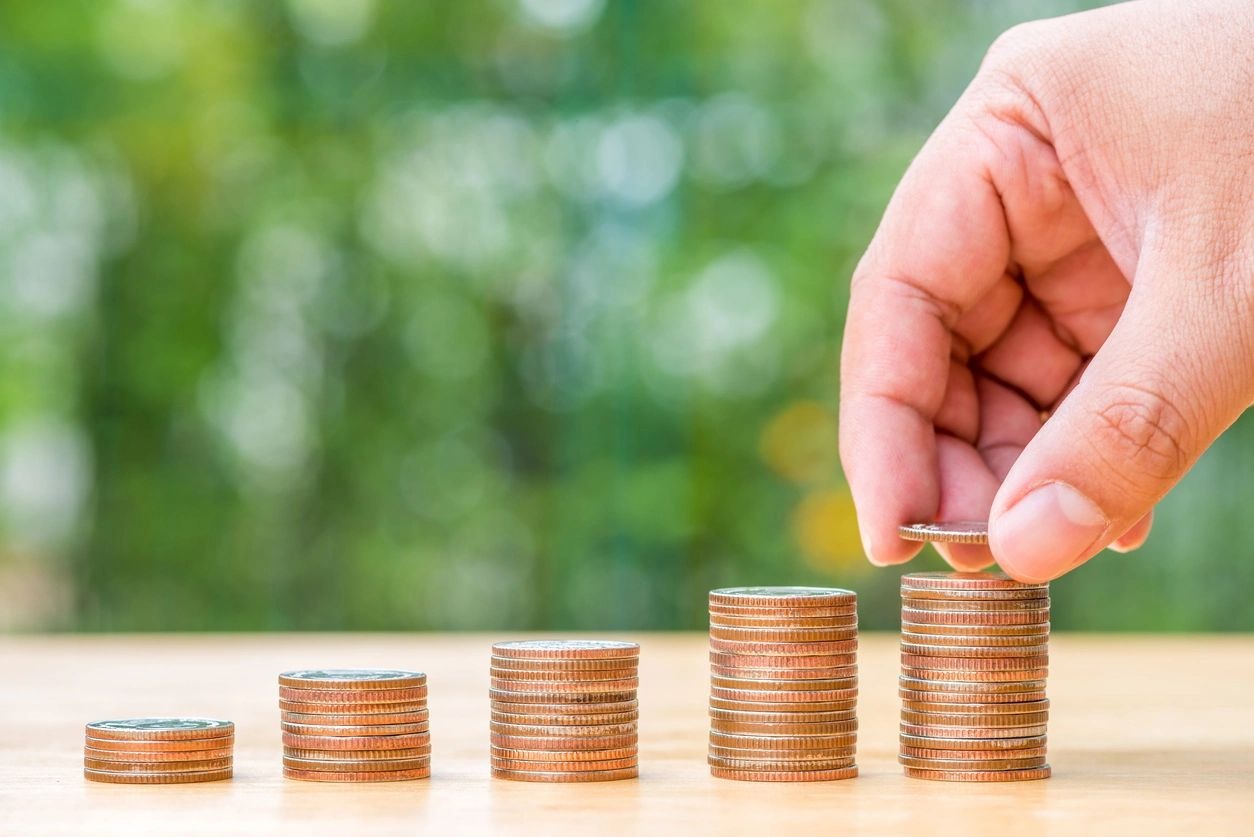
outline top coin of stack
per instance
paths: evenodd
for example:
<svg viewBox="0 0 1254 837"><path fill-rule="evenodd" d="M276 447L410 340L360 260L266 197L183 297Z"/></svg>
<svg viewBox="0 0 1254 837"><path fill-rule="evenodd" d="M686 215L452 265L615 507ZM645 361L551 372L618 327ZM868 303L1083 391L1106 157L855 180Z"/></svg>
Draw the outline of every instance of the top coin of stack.
<svg viewBox="0 0 1254 837"><path fill-rule="evenodd" d="M159 784L200 782L227 779L232 776L233 762L234 724L228 721L197 718L140 718L134 719L100 721L87 724L84 757L84 776L91 781L127 784Z"/></svg>
<svg viewBox="0 0 1254 837"><path fill-rule="evenodd" d="M711 683L709 764L715 777L754 781L821 781L856 777L857 623L856 594L848 590L804 587L720 588L709 593Z"/></svg>
<svg viewBox="0 0 1254 837"><path fill-rule="evenodd" d="M637 777L638 665L640 648L636 643L594 640L539 640L495 643L491 660L491 711L490 730L492 775L499 778L538 782L587 782L625 779Z"/></svg>
<svg viewBox="0 0 1254 837"><path fill-rule="evenodd" d="M430 777L430 743L426 675L415 671L338 669L288 671L279 675L279 694L284 745L283 770L285 777L314 781L339 782L396 781Z"/></svg>
<svg viewBox="0 0 1254 837"><path fill-rule="evenodd" d="M901 745L899 758L908 776L938 780L983 782L1040 779L1051 775L1046 760L1046 726L1049 706L1045 690L1048 661L1049 601L1047 584L1022 584L998 573L941 573L905 574L901 580L902 610Z"/></svg>

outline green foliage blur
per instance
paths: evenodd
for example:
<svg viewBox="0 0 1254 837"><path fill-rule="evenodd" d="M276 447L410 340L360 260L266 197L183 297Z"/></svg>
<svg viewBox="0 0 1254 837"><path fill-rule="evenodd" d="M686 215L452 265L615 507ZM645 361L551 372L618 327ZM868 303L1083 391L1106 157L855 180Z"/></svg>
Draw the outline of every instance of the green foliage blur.
<svg viewBox="0 0 1254 837"><path fill-rule="evenodd" d="M412 3L383 0L68 0L0 3L0 628L14 630L699 628L709 587L751 583L835 583L859 590L865 627L896 625L896 574L865 564L835 450L837 359L849 275L905 165L972 75L992 38L1016 21L1070 12L1086 4L1045 0L802 0L732 3L523 0ZM1055 586L1055 625L1068 629L1254 629L1251 495L1254 491L1254 424L1246 418L1224 438L1161 509L1149 547L1131 556L1105 555Z"/></svg>

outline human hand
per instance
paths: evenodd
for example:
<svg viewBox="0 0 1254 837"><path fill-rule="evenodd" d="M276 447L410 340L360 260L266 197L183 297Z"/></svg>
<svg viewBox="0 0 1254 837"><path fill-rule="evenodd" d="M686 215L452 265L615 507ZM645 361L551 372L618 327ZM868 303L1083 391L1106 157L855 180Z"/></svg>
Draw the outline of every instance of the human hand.
<svg viewBox="0 0 1254 837"><path fill-rule="evenodd" d="M914 521L989 519L991 546L937 545L954 568L975 569L996 560L1011 576L1032 583L1056 578L1108 546L1125 551L1144 543L1155 504L1254 400L1254 4L1248 0L1140 1L1014 28L993 45L980 71L908 169L854 275L842 357L841 453L869 560L883 565L907 562L921 546L897 538L897 526Z"/></svg>

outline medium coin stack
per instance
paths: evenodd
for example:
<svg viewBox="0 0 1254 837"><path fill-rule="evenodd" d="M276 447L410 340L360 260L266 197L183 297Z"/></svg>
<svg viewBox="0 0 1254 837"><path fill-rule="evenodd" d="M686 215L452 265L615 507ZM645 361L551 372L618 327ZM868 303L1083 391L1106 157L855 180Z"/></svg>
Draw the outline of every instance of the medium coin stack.
<svg viewBox="0 0 1254 837"><path fill-rule="evenodd" d="M946 781L993 782L1048 778L1052 769L1046 764L1046 730L1049 703L1046 696L1049 626L1048 584L1021 584L999 573L913 573L901 577L902 612L901 741L899 759L907 776Z"/></svg>
<svg viewBox="0 0 1254 837"><path fill-rule="evenodd" d="M419 779L430 777L430 741L426 675L420 672L392 670L327 669L288 671L279 675L279 701L282 723L284 777L313 781L334 782L377 782Z"/></svg>
<svg viewBox="0 0 1254 837"><path fill-rule="evenodd" d="M636 643L592 640L541 640L504 642L493 645L491 662L490 717L491 763L493 777L531 782L592 782L634 778L638 775L637 756L638 703L637 698L639 647Z"/></svg>
<svg viewBox="0 0 1254 837"><path fill-rule="evenodd" d="M709 594L711 675L709 764L713 776L738 780L796 782L844 779L856 776L857 626L856 593L843 589L797 587L715 589Z"/></svg>
<svg viewBox="0 0 1254 837"><path fill-rule="evenodd" d="M232 778L233 767L234 723L227 721L197 718L138 718L87 723L84 756L84 777L92 781L127 784L161 784L215 781Z"/></svg>

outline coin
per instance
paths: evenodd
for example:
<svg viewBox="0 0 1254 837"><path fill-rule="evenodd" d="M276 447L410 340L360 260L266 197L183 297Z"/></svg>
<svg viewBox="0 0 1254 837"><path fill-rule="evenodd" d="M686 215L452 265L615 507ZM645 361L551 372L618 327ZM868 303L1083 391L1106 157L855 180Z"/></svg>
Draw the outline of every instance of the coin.
<svg viewBox="0 0 1254 837"><path fill-rule="evenodd" d="M930 770L905 767L904 771L906 776L914 778L956 782L994 782L1035 780L1049 778L1052 772L1048 765L1038 767L1013 770L980 771Z"/></svg>
<svg viewBox="0 0 1254 837"><path fill-rule="evenodd" d="M372 782L401 781L430 778L431 766L413 769L386 771L339 772L316 770L304 770L284 766L283 771L284 777L309 781L334 782Z"/></svg>
<svg viewBox="0 0 1254 837"><path fill-rule="evenodd" d="M856 627L834 627L770 628L723 627L711 625L708 633L712 638L755 643L791 643L826 642L856 640L858 632Z"/></svg>
<svg viewBox="0 0 1254 837"><path fill-rule="evenodd" d="M854 653L857 649L857 640L849 640L826 642L807 642L783 643L740 641L712 638L708 641L712 651L751 655L756 654L787 657L791 656L802 657L817 655L832 655Z"/></svg>
<svg viewBox="0 0 1254 837"><path fill-rule="evenodd" d="M492 767L496 769L514 771L556 773L570 773L628 769L637 767L639 761L634 757L608 760L584 761L530 761L496 758L492 759Z"/></svg>
<svg viewBox="0 0 1254 837"><path fill-rule="evenodd" d="M897 761L905 767L930 770L975 771L1000 771L1040 767L1045 765L1045 756L1020 759L942 759L920 758L900 755Z"/></svg>
<svg viewBox="0 0 1254 837"><path fill-rule="evenodd" d="M999 657L1048 656L1048 645L1008 647L980 647L946 646L903 642L901 644L901 652L917 656L990 658Z"/></svg>
<svg viewBox="0 0 1254 837"><path fill-rule="evenodd" d="M991 658L983 657L954 657L917 655L902 651L901 660L904 668L925 667L934 671L975 671L979 672L998 671L1015 671L1047 667L1049 659L1047 653L1030 656L1002 657Z"/></svg>
<svg viewBox="0 0 1254 837"><path fill-rule="evenodd" d="M576 716L638 712L638 702L633 691L631 699L605 703L597 702L562 703L525 701L516 701L512 700L493 705L492 711L513 714L542 715L567 715ZM535 697L533 694L526 697Z"/></svg>
<svg viewBox="0 0 1254 837"><path fill-rule="evenodd" d="M558 736L517 736L493 733L489 735L492 746L507 749L532 750L608 750L637 746L637 737L636 733L601 736L568 737Z"/></svg>
<svg viewBox="0 0 1254 837"><path fill-rule="evenodd" d="M1048 598L1048 589L1039 585L1018 585L1011 587L983 588L955 587L936 587L918 586L917 582L908 581L903 577L901 595L912 600L929 599L942 599L948 601L998 601ZM931 583L925 578L924 584ZM999 578L1006 577L994 574Z"/></svg>
<svg viewBox="0 0 1254 837"><path fill-rule="evenodd" d="M385 690L420 686L425 685L427 679L424 673L411 671L372 669L310 669L283 672L278 677L279 684L285 687L327 690Z"/></svg>
<svg viewBox="0 0 1254 837"><path fill-rule="evenodd" d="M142 741L205 739L234 735L234 724L228 721L200 718L136 718L91 722L86 725L86 732L89 737L100 739Z"/></svg>
<svg viewBox="0 0 1254 837"><path fill-rule="evenodd" d="M847 733L827 735L773 737L751 734L728 733L712 731L709 736L709 742L711 746L742 750L775 750L796 751L839 748L856 746L856 730Z"/></svg>
<svg viewBox="0 0 1254 837"><path fill-rule="evenodd" d="M232 768L232 760L230 756L215 759L171 762L126 762L114 760L101 760L84 756L84 768L121 773L155 774L159 775L185 773L206 772Z"/></svg>
<svg viewBox="0 0 1254 837"><path fill-rule="evenodd" d="M337 726L366 724L371 725L410 724L427 722L429 718L428 709L390 714L367 715L351 714L312 714L281 711L281 721L296 724Z"/></svg>
<svg viewBox="0 0 1254 837"><path fill-rule="evenodd" d="M411 758L385 760L369 759L336 760L322 759L304 759L284 755L282 761L283 767L303 770L345 773L346 772L370 772L425 769L430 767L430 755Z"/></svg>
<svg viewBox="0 0 1254 837"><path fill-rule="evenodd" d="M1045 748L1046 739L1044 734L1027 736L1016 738L991 738L982 740L967 738L946 738L942 736L927 736L902 733L899 737L902 746L922 749L998 751Z"/></svg>
<svg viewBox="0 0 1254 837"><path fill-rule="evenodd" d="M856 719L856 711L852 709L838 712L805 713L797 712L786 712L782 713L733 711L714 708L709 708L709 714L712 720L752 723L829 723Z"/></svg>
<svg viewBox="0 0 1254 837"><path fill-rule="evenodd" d="M913 623L903 620L902 627L903 632L932 635L938 637L991 637L1048 636L1050 626L1049 621L1024 625L983 625L931 624Z"/></svg>
<svg viewBox="0 0 1254 837"><path fill-rule="evenodd" d="M711 605L720 605L770 607L775 606L804 607L829 607L840 604L856 604L856 595L853 591L836 588L804 587L798 586L780 586L778 587L746 587L722 588L709 591L709 601Z"/></svg>
<svg viewBox="0 0 1254 837"><path fill-rule="evenodd" d="M493 667L490 670L490 676L495 681L582 683L610 683L637 679L636 668L572 670L523 670Z"/></svg>
<svg viewBox="0 0 1254 837"><path fill-rule="evenodd" d="M903 607L902 612L902 627L927 624L985 626L1043 624L1049 622L1049 608L1015 611L993 611L977 612L955 611L932 611Z"/></svg>
<svg viewBox="0 0 1254 837"><path fill-rule="evenodd" d="M229 779L233 776L233 769L229 767L224 769L196 772L159 774L149 774L99 770L84 768L84 777L91 781L122 784L164 784L205 782Z"/></svg>
<svg viewBox="0 0 1254 837"><path fill-rule="evenodd" d="M580 726L624 724L637 721L639 716L638 711L603 714L577 715L545 714L527 714L509 713L493 710L490 714L490 721L528 726Z"/></svg>
<svg viewBox="0 0 1254 837"><path fill-rule="evenodd" d="M1010 727L1031 726L1045 724L1048 719L1048 712L1042 711L1015 714L995 713L950 713L920 712L903 709L900 718L907 723L936 725Z"/></svg>
<svg viewBox="0 0 1254 837"><path fill-rule="evenodd" d="M600 659L609 658L638 657L639 653L638 643L603 640L526 640L495 643L492 648L494 656L537 659L552 658L570 658L575 659L596 658Z"/></svg>
<svg viewBox="0 0 1254 837"><path fill-rule="evenodd" d="M622 724L608 725L575 726L565 725L554 726L540 725L522 725L490 721L490 732L502 735L515 736L532 736L543 737L548 736L585 738L586 737L600 737L617 735L635 735L638 726L634 721Z"/></svg>
<svg viewBox="0 0 1254 837"><path fill-rule="evenodd" d="M501 759L505 760L543 762L578 762L612 760L635 758L638 753L638 747L634 745L609 749L595 750L580 750L562 751L523 749L507 747L500 747L493 745L490 751L493 760Z"/></svg>
<svg viewBox="0 0 1254 837"><path fill-rule="evenodd" d="M310 715L335 714L351 715L362 717L365 722L370 723L369 717L422 712L426 712L426 700L422 700L393 703L373 704L342 704L310 703L279 700L279 707L281 712Z"/></svg>
<svg viewBox="0 0 1254 837"><path fill-rule="evenodd" d="M429 722L404 724L350 725L337 726L302 724L281 722L281 729L286 733L310 736L351 736L355 737L366 736L393 736L425 733L429 731Z"/></svg>
<svg viewBox="0 0 1254 837"><path fill-rule="evenodd" d="M994 649L1005 650L1009 653L1018 653L1013 649L1037 647L1046 643L1049 635L1048 630L1030 634L1021 634L1005 636L975 635L936 635L903 630L901 636L903 646L907 644L940 648L970 648L980 650Z"/></svg>
<svg viewBox="0 0 1254 837"><path fill-rule="evenodd" d="M916 590L956 590L965 592L975 590L1033 590L1042 591L1039 595L1046 595L1049 588L1048 583L1030 584L1018 582L1002 573L994 572L922 572L906 574L901 577L901 587L903 591L912 592Z"/></svg>
<svg viewBox="0 0 1254 837"><path fill-rule="evenodd" d="M957 613L1003 613L1023 611L1037 611L1050 608L1050 600L1046 598L1006 600L960 600L954 601L946 599L918 599L908 596L902 596L903 606L912 610Z"/></svg>
<svg viewBox="0 0 1254 837"><path fill-rule="evenodd" d="M837 628L846 630L857 629L857 620L831 614L813 616L806 615L790 616L748 616L717 613L712 611L709 617L710 627L766 629L808 629L812 627Z"/></svg>
<svg viewBox="0 0 1254 837"><path fill-rule="evenodd" d="M813 701L802 703L786 703L778 701L740 700L727 700L713 695L710 699L710 708L737 711L761 711L781 713L840 712L856 709L856 697L837 701Z"/></svg>
<svg viewBox="0 0 1254 837"><path fill-rule="evenodd" d="M730 769L711 766L711 775L717 778L762 782L788 782L829 781L853 778L858 775L858 768L854 766L834 770L816 771L777 771L773 772Z"/></svg>
<svg viewBox="0 0 1254 837"><path fill-rule="evenodd" d="M967 726L924 724L917 724L902 722L900 728L902 733L921 737L984 739L1033 737L1045 735L1047 727L1043 724L1032 726L999 727L989 726Z"/></svg>
<svg viewBox="0 0 1254 837"><path fill-rule="evenodd" d="M601 705L634 702L636 694L635 688L614 692L563 692L559 691L537 692L524 692L493 688L489 690L490 699L502 703L519 703L557 705Z"/></svg>
<svg viewBox="0 0 1254 837"><path fill-rule="evenodd" d="M810 668L802 669L780 668L754 668L711 665L711 676L751 681L768 680L839 680L857 677L857 667L852 665L830 668Z"/></svg>
<svg viewBox="0 0 1254 837"><path fill-rule="evenodd" d="M857 699L857 687L835 690L788 691L781 690L771 691L761 691L742 689L727 689L711 685L710 693L712 698L718 698L730 701L753 701L765 703L795 703L830 702Z"/></svg>
<svg viewBox="0 0 1254 837"><path fill-rule="evenodd" d="M389 750L341 750L307 749L291 747L283 747L283 755L296 759L342 761L349 757L363 761L380 761L412 759L431 755L431 746Z"/></svg>
<svg viewBox="0 0 1254 837"><path fill-rule="evenodd" d="M289 701L335 705L372 704L419 701L427 698L427 685L392 689L374 689L364 692L341 689L329 689L297 688L285 686L279 686L279 699Z"/></svg>
<svg viewBox="0 0 1254 837"><path fill-rule="evenodd" d="M711 722L711 731L720 733L765 736L830 736L856 732L858 725L857 719L824 723L770 723L731 721L714 718Z"/></svg>
<svg viewBox="0 0 1254 837"><path fill-rule="evenodd" d="M1014 696L1013 700L1028 699L1017 697L1019 693L1043 691L1046 685L1044 678L1010 681L993 681L975 682L940 679L928 679L903 676L899 678L900 688L920 692L945 692L960 693L964 695L981 695L980 700L986 700L985 695L1004 694ZM940 700L932 697L928 699Z"/></svg>
<svg viewBox="0 0 1254 837"><path fill-rule="evenodd" d="M793 680L777 679L748 679L711 675L711 685L724 689L776 691L795 691L838 690L856 688L858 684L857 677L818 680L814 679Z"/></svg>
<svg viewBox="0 0 1254 837"><path fill-rule="evenodd" d="M974 714L999 714L1016 715L1043 712L1049 708L1049 700L1041 699L1023 702L1005 703L956 703L934 702L904 699L902 703L903 709L920 712L959 714L965 715Z"/></svg>
<svg viewBox="0 0 1254 837"><path fill-rule="evenodd" d="M711 755L706 758L710 766L726 769L770 772L793 771L800 769L809 770L836 770L851 767L856 762L854 757L804 761L744 759L732 758Z"/></svg>
<svg viewBox="0 0 1254 837"><path fill-rule="evenodd" d="M493 656L489 660L493 670L541 671L558 672L587 671L609 671L629 669L638 669L639 656L619 658L556 658L534 659L511 657Z"/></svg>
<svg viewBox="0 0 1254 837"><path fill-rule="evenodd" d="M573 681L554 681L550 680L540 681L503 679L492 677L489 684L492 689L512 692L551 693L555 692L566 693L596 693L600 694L630 692L638 687L638 678L609 680Z"/></svg>
<svg viewBox="0 0 1254 837"><path fill-rule="evenodd" d="M559 783L613 781L637 778L639 769L635 767L614 770L585 771L565 772L561 771L553 772L527 771L504 769L493 766L492 771L493 778L532 782L555 782Z"/></svg>
<svg viewBox="0 0 1254 837"><path fill-rule="evenodd" d="M747 655L737 652L719 652L713 651L708 654L711 664L729 668L794 669L816 669L839 668L856 665L857 658L855 653L810 656L806 655L783 656L777 655Z"/></svg>
<svg viewBox="0 0 1254 837"><path fill-rule="evenodd" d="M136 740L97 738L90 735L86 735L86 746L94 749L116 751L126 753L165 753L192 752L234 747L234 734L205 739L194 739L163 741Z"/></svg>
<svg viewBox="0 0 1254 837"><path fill-rule="evenodd" d="M1005 750L955 750L933 749L900 745L900 755L905 757L935 760L944 760L949 759L960 760L1001 759L1024 760L1042 758L1046 755L1046 747L1020 748Z"/></svg>
<svg viewBox="0 0 1254 837"><path fill-rule="evenodd" d="M962 692L929 692L906 689L899 689L897 694L906 702L935 705L955 704L960 705L977 703L991 709L1005 705L1016 705L1046 700L1046 693L1044 689L1034 691L997 694Z"/></svg>
<svg viewBox="0 0 1254 837"><path fill-rule="evenodd" d="M848 745L800 750L784 748L732 748L710 744L707 755L722 759L733 759L767 761L775 761L786 760L795 764L798 769L809 766L818 761L844 759L853 759L856 755L856 746L852 744Z"/></svg>
<svg viewBox="0 0 1254 837"><path fill-rule="evenodd" d="M227 747L195 751L154 751L134 752L92 748L89 741L89 746L85 747L84 752L85 757L92 760L106 762L147 763L158 764L180 762L200 762L231 758L233 754L233 747Z"/></svg>
<svg viewBox="0 0 1254 837"><path fill-rule="evenodd" d="M401 749L430 746L430 733L403 735L345 736L299 735L285 732L282 736L282 743L286 746L303 749L348 750L378 750Z"/></svg>
<svg viewBox="0 0 1254 837"><path fill-rule="evenodd" d="M986 671L970 670L941 670L903 665L901 674L905 677L948 683L955 686L962 682L978 683L999 682L1023 682L1044 680L1049 671L1045 668L1014 670L990 670Z"/></svg>
<svg viewBox="0 0 1254 837"><path fill-rule="evenodd" d="M974 544L988 544L988 526L986 521L951 521L953 522L923 523L916 523L900 526L898 530L899 537L906 540L939 543Z"/></svg>

